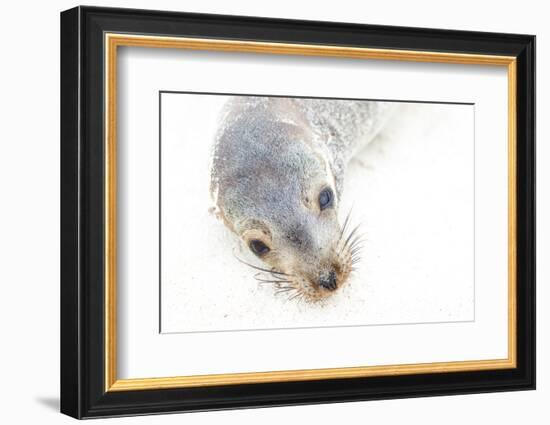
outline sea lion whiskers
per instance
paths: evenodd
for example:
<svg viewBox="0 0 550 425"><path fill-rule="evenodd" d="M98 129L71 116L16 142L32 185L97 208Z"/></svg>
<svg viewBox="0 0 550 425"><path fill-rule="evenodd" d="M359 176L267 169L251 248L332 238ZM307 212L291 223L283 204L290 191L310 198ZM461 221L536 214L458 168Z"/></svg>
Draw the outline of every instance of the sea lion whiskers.
<svg viewBox="0 0 550 425"><path fill-rule="evenodd" d="M283 283L291 283L291 281L289 280L280 279L276 276L275 276L271 279L262 274L265 272L255 273L254 277L258 282L263 283L274 283L278 284Z"/></svg>
<svg viewBox="0 0 550 425"><path fill-rule="evenodd" d="M350 208L350 209L347 214L343 225L341 230L339 238L337 244L339 244L340 243L345 232L347 228L349 221L353 208Z"/></svg>
<svg viewBox="0 0 550 425"><path fill-rule="evenodd" d="M266 269L258 266L253 265L241 259L236 255L234 254L235 258L240 262L254 269L259 270L259 271L276 275L279 275L287 277L293 277L292 275L279 271Z"/></svg>
<svg viewBox="0 0 550 425"><path fill-rule="evenodd" d="M352 238L357 232L361 226L361 224L359 224L355 226L347 237L342 247L341 248L339 253L341 254L346 248L349 248L349 245Z"/></svg>

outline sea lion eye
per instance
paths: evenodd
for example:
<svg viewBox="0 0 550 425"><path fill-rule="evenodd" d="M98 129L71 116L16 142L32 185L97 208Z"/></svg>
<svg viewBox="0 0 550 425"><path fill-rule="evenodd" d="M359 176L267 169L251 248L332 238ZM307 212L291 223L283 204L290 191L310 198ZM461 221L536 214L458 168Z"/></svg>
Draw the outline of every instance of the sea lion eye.
<svg viewBox="0 0 550 425"><path fill-rule="evenodd" d="M333 193L331 189L329 188L324 188L320 193L318 198L320 209L323 210L331 206L333 202Z"/></svg>
<svg viewBox="0 0 550 425"><path fill-rule="evenodd" d="M250 241L249 246L250 248L256 255L261 256L267 254L270 250L270 249L265 243L260 240L256 239L254 239Z"/></svg>

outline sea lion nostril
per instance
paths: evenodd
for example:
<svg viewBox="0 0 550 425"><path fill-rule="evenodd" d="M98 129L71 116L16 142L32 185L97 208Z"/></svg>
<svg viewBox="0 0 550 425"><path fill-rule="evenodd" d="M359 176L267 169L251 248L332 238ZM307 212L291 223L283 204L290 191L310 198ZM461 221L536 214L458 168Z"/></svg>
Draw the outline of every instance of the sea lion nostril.
<svg viewBox="0 0 550 425"><path fill-rule="evenodd" d="M333 270L327 274L321 276L319 280L319 285L324 288L330 290L335 290L337 286L336 279L336 274Z"/></svg>

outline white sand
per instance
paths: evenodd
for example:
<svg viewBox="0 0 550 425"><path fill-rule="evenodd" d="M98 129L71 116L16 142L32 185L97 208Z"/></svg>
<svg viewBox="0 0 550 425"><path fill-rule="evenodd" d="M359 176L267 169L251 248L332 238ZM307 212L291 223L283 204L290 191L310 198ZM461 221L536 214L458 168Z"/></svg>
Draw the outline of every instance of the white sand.
<svg viewBox="0 0 550 425"><path fill-rule="evenodd" d="M303 327L468 321L474 318L473 209L474 158L473 151L473 107L464 105L404 104L382 134L352 162L348 171L340 213L342 218L353 204L352 222L361 224L366 240L363 258L358 271L324 306L289 300L284 294L275 295L272 287L258 285L252 271L234 258L233 252L252 263L261 264L209 211L209 158L219 109L225 100L224 96L162 94L162 229L161 316L162 332L183 332Z"/></svg>

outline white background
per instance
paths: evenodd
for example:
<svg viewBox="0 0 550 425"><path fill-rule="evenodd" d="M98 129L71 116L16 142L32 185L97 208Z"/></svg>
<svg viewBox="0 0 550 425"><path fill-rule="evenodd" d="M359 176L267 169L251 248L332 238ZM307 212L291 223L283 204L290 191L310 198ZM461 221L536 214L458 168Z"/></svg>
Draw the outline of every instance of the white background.
<svg viewBox="0 0 550 425"><path fill-rule="evenodd" d="M0 182L3 198L0 223L1 279L4 288L0 310L2 341L0 361L2 421L8 423L71 423L71 419L58 415L59 348L59 83L59 11L76 5L69 1L11 3L4 6L0 30L4 41L0 83L2 108L0 158ZM543 142L538 147L538 294L538 388L536 392L507 393L251 410L131 418L114 420L109 423L183 423L194 424L237 423L242 424L300 422L331 423L345 421L349 423L388 423L457 424L489 422L503 424L523 422L548 423L547 402L550 396L550 371L547 360L550 356L549 313L543 307L548 305L550 270L547 259L550 254L550 226L542 219L550 214L550 170L541 166L550 163L550 148ZM300 3L291 0L272 2L196 0L178 1L159 0L154 3L147 1L97 1L98 5L165 9L398 25L493 31L535 33L538 37L538 95L538 141L549 140L549 126L543 118L550 114L548 102L550 33L544 3L539 1L488 2L470 1L447 3L432 1L358 2L354 0L325 3Z"/></svg>
<svg viewBox="0 0 550 425"><path fill-rule="evenodd" d="M352 207L351 228L358 224L365 239L362 257L357 270L340 290L321 305L291 300L289 293L276 294L273 285L255 282L252 269L234 259L233 252L252 264L262 265L248 248L208 210L213 204L209 192L210 171L209 163L221 106L228 100L228 96L173 93L163 93L162 98L162 248L161 309L163 333L255 329L455 322L474 321L474 105L400 103L380 135L352 160L346 172L343 196L337 203L341 224ZM489 205L494 206L487 224L479 226L482 231L493 224L498 237L507 238L507 195L505 190ZM507 175L506 108L503 108L502 130L495 141L502 149L498 178L506 187ZM507 243L493 237L490 253L500 251L498 266L504 269L500 286L506 292L507 251L498 249ZM489 164L478 158L479 176L483 177L483 167L495 165L494 149L490 149L491 155ZM494 185L485 184L491 187L490 194L477 193L480 200L494 193ZM499 88L507 90L505 68ZM374 80L381 86L381 79L364 76L363 80ZM480 253L477 263L484 264L487 259ZM503 219L495 222L494 217L500 212ZM498 283L492 269L490 281ZM312 75L308 67L301 75ZM156 146L157 139L144 144ZM502 310L506 312L507 304L504 299ZM480 286L487 287L481 276ZM294 70L292 79L299 80ZM477 238L482 242L487 233ZM488 145L482 138L479 144Z"/></svg>

